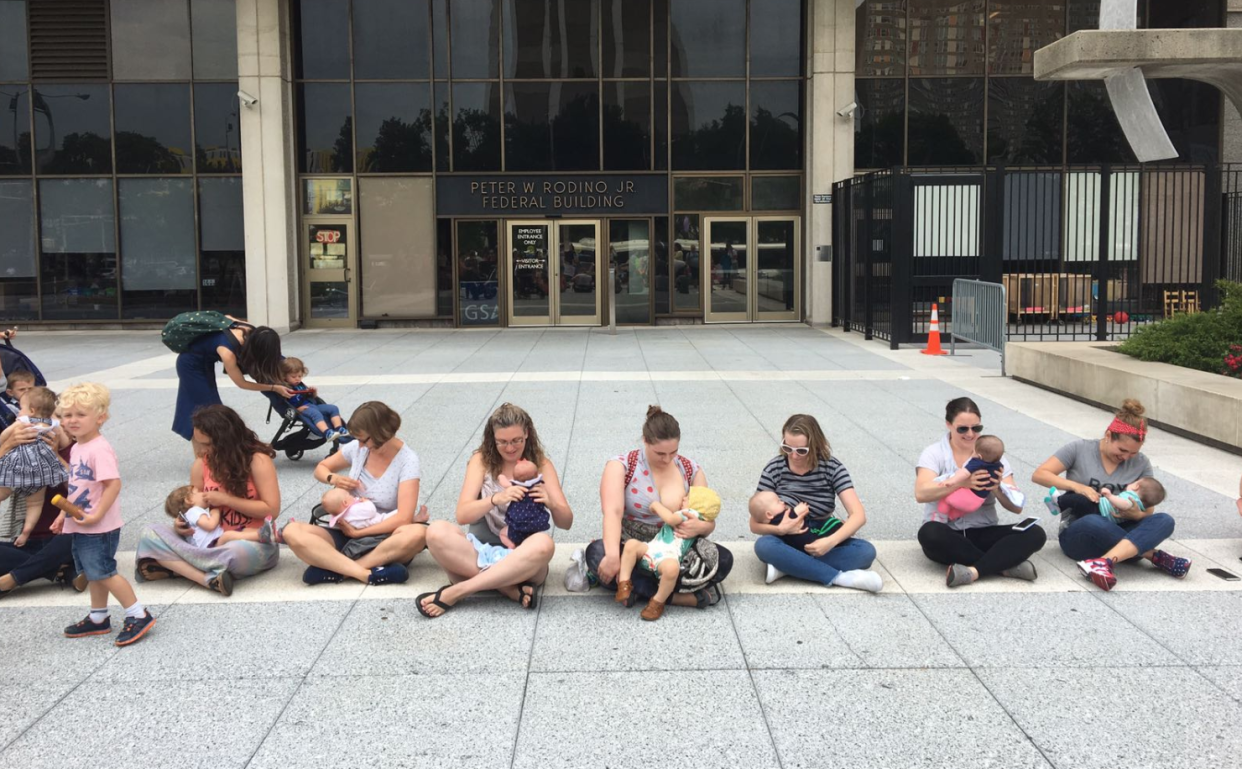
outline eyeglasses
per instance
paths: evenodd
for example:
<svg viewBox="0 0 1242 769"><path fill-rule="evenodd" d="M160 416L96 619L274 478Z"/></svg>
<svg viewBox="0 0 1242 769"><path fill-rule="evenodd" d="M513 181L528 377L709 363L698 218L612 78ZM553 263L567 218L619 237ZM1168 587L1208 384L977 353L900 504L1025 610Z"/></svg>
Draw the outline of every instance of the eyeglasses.
<svg viewBox="0 0 1242 769"><path fill-rule="evenodd" d="M808 447L793 447L783 443L780 446L780 451L785 454L793 454L803 458L809 454L811 449Z"/></svg>
<svg viewBox="0 0 1242 769"><path fill-rule="evenodd" d="M984 429L983 425L976 425L972 426L959 426L955 428L957 433L963 435L967 434L969 432L973 432L977 434L981 433Z"/></svg>
<svg viewBox="0 0 1242 769"><path fill-rule="evenodd" d="M495 442L498 448L503 448L518 447L524 445L527 439L525 436L514 440L502 440L496 439Z"/></svg>

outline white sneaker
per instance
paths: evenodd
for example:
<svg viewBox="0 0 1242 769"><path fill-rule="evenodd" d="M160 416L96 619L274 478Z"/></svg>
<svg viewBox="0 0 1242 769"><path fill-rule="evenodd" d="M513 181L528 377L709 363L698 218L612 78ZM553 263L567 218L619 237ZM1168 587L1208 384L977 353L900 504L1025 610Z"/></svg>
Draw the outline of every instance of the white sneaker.
<svg viewBox="0 0 1242 769"><path fill-rule="evenodd" d="M771 584L787 575L769 563L767 566L767 571L765 581L766 584Z"/></svg>

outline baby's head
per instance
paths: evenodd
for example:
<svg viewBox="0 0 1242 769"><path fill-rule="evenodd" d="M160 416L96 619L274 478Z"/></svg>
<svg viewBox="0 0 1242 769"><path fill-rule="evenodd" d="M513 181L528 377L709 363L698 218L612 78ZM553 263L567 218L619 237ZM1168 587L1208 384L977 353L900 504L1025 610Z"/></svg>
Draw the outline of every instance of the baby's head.
<svg viewBox="0 0 1242 769"><path fill-rule="evenodd" d="M57 407L57 395L47 387L34 387L28 389L20 399L22 413L27 416L43 419L51 419L56 411Z"/></svg>
<svg viewBox="0 0 1242 769"><path fill-rule="evenodd" d="M1137 493L1143 505L1145 510L1150 510L1164 501L1166 494L1164 487L1159 481L1152 477L1145 477L1128 485L1127 490Z"/></svg>
<svg viewBox="0 0 1242 769"><path fill-rule="evenodd" d="M708 488L700 486L691 486L686 496L685 507L696 512L700 520L707 521L714 521L720 512L721 500L716 492Z"/></svg>
<svg viewBox="0 0 1242 769"><path fill-rule="evenodd" d="M759 491L752 496L749 502L749 511L752 518L756 523L768 523L782 513L786 512L787 506L774 491Z"/></svg>
<svg viewBox="0 0 1242 769"><path fill-rule="evenodd" d="M355 497L349 492L345 490L336 488L332 488L325 492L321 500L322 506L327 513L332 516L336 516L342 513L355 501Z"/></svg>
<svg viewBox="0 0 1242 769"><path fill-rule="evenodd" d="M992 435L982 435L977 439L975 448L976 452L981 459L986 462L999 462L1004 453L1005 448L1003 442L999 437Z"/></svg>
<svg viewBox="0 0 1242 769"><path fill-rule="evenodd" d="M184 513L192 507L204 507L203 493L190 485L186 485L173 490L167 497L165 505L165 512L170 518L175 518Z"/></svg>
<svg viewBox="0 0 1242 769"><path fill-rule="evenodd" d="M285 382L296 385L301 383L303 379L308 373L308 369L302 360L295 357L289 357L283 359L280 364L280 368L281 374Z"/></svg>
<svg viewBox="0 0 1242 769"><path fill-rule="evenodd" d="M533 480L538 474L538 469L534 463L528 460L522 459L515 463L514 470L513 479L519 481L526 481Z"/></svg>

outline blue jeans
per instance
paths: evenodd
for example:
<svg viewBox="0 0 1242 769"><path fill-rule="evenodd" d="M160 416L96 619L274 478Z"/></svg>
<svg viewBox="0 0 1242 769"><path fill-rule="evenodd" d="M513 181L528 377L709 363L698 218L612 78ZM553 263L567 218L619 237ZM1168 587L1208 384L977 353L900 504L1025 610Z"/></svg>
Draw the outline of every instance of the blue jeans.
<svg viewBox="0 0 1242 769"><path fill-rule="evenodd" d="M757 540L754 548L757 557L763 562L772 566L790 576L826 585L830 585L840 572L868 568L874 561L877 551L872 544L863 539L852 537L839 544L827 553L817 558L787 544L775 535L764 535Z"/></svg>
<svg viewBox="0 0 1242 769"><path fill-rule="evenodd" d="M316 425L321 421L326 423L329 427L333 427L331 419L340 415L338 407L330 404L307 404L301 414L310 419L312 423Z"/></svg>
<svg viewBox="0 0 1242 769"><path fill-rule="evenodd" d="M1070 524L1060 535L1060 546L1064 554L1075 561L1087 560L1101 557L1124 539L1130 540L1141 555L1154 549L1173 534L1175 523L1170 515L1163 513L1155 513L1139 521L1126 521L1116 523L1099 515L1084 516Z"/></svg>
<svg viewBox="0 0 1242 769"><path fill-rule="evenodd" d="M120 528L108 532L96 534L73 532L72 551L77 571L86 575L87 579L92 582L102 581L117 574L115 555L119 544Z"/></svg>

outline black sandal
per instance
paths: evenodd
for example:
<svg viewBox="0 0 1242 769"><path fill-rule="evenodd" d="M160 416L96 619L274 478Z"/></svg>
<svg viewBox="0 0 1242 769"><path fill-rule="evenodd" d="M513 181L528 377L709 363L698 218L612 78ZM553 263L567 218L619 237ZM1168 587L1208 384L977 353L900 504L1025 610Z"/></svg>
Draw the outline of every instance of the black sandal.
<svg viewBox="0 0 1242 769"><path fill-rule="evenodd" d="M692 593L696 601L696 609L703 609L719 603L723 596L723 594L718 584L713 584Z"/></svg>
<svg viewBox="0 0 1242 769"><path fill-rule="evenodd" d="M453 607L445 603L440 600L442 592L452 585L445 585L433 593L427 593L421 594L416 597L416 607L421 615L430 619L434 619L443 616ZM441 609L441 614L437 615L430 614L426 609L423 602L428 596L432 597L432 604Z"/></svg>
<svg viewBox="0 0 1242 769"><path fill-rule="evenodd" d="M137 573L141 576L142 581L154 581L172 578L176 576L172 571L164 567L153 560L147 559L138 562L136 569Z"/></svg>
<svg viewBox="0 0 1242 769"><path fill-rule="evenodd" d="M530 581L519 584L519 605L523 608L529 610L537 608L538 601L537 594L539 586ZM522 599L529 598L529 603L522 605ZM525 588L530 588L530 594L525 592Z"/></svg>

